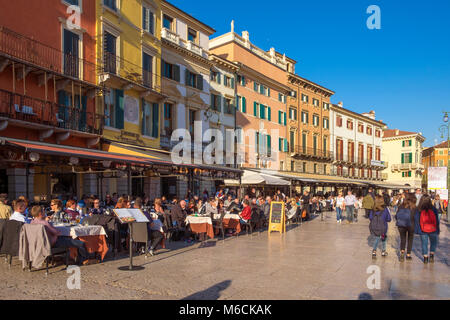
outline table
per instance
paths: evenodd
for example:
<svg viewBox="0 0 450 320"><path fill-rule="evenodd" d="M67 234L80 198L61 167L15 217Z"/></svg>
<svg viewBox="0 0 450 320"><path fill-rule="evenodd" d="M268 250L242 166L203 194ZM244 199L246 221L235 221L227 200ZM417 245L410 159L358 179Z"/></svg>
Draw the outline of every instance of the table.
<svg viewBox="0 0 450 320"><path fill-rule="evenodd" d="M197 234L200 233L206 233L210 239L214 239L214 233L212 221L211 217L204 217L188 216L185 221L186 225L190 225L192 232Z"/></svg>
<svg viewBox="0 0 450 320"><path fill-rule="evenodd" d="M94 253L99 253L103 262L105 256L108 251L108 246L106 240L106 232L102 226L82 226L78 225L74 226L70 225L55 225L55 228L60 232L62 236L72 237L73 239L77 239L85 243L86 249L89 254ZM70 248L71 258L75 260L77 256L77 248Z"/></svg>
<svg viewBox="0 0 450 320"><path fill-rule="evenodd" d="M236 232L238 235L241 231L240 216L237 214L226 213L223 219L223 225L224 229L232 229L236 230ZM219 220L220 218L220 214L214 214L214 218L215 220ZM217 230L218 234L219 230Z"/></svg>

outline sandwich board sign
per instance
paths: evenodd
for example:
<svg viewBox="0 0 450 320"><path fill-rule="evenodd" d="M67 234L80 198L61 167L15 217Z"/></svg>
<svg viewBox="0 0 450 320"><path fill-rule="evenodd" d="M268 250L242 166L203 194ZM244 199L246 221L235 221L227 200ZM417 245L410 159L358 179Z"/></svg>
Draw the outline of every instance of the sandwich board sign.
<svg viewBox="0 0 450 320"><path fill-rule="evenodd" d="M269 236L271 232L280 232L281 234L286 232L285 213L285 204L282 202L271 202L270 212L269 229Z"/></svg>

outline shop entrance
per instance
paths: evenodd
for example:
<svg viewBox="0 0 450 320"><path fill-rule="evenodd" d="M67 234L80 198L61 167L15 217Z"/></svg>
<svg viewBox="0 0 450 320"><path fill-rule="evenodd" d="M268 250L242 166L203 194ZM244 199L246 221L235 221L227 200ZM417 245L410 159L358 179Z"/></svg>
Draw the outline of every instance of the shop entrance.
<svg viewBox="0 0 450 320"><path fill-rule="evenodd" d="M8 193L8 178L7 174L6 169L0 169L0 193Z"/></svg>
<svg viewBox="0 0 450 320"><path fill-rule="evenodd" d="M167 178L162 178L161 181L161 185L162 195L166 196L169 200L170 199L177 196L177 178L175 177L169 177Z"/></svg>
<svg viewBox="0 0 450 320"><path fill-rule="evenodd" d="M70 198L77 195L77 181L75 173L52 173L51 176L51 188L52 196L55 197L61 196Z"/></svg>

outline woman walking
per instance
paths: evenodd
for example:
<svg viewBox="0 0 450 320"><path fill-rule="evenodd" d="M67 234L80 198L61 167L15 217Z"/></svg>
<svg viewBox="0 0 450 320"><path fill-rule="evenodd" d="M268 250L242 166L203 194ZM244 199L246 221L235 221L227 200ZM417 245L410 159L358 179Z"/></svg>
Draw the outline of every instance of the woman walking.
<svg viewBox="0 0 450 320"><path fill-rule="evenodd" d="M399 207L395 217L396 221L396 225L398 229L400 236L400 260L402 263L405 259L405 250L407 247L406 258L408 260L412 260L411 255L414 237L414 217L417 210L416 205L416 197L412 194L407 196L403 202Z"/></svg>
<svg viewBox="0 0 450 320"><path fill-rule="evenodd" d="M444 208L444 204L442 200L440 200L440 196L437 194L436 194L432 202L433 207L435 208L439 216L439 221L441 221L442 215Z"/></svg>
<svg viewBox="0 0 450 320"><path fill-rule="evenodd" d="M370 222L369 228L372 236L376 238L373 247L372 258L376 259L378 245L380 240L382 244L382 258L387 256L386 248L387 240L388 224L391 220L391 216L387 208L383 196L376 196L374 210L370 214L369 218Z"/></svg>
<svg viewBox="0 0 450 320"><path fill-rule="evenodd" d="M425 264L434 262L434 255L437 247L437 243L438 237L440 230L439 226L440 222L438 213L432 203L431 197L427 195L423 195L419 203L419 208L415 215L415 233L421 236L423 260ZM430 240L430 248L428 248L428 243ZM430 254L428 257L428 252Z"/></svg>
<svg viewBox="0 0 450 320"><path fill-rule="evenodd" d="M342 216L345 205L343 194L342 192L339 192L338 197L337 197L335 202L334 209L336 210L337 222L338 223L342 223Z"/></svg>

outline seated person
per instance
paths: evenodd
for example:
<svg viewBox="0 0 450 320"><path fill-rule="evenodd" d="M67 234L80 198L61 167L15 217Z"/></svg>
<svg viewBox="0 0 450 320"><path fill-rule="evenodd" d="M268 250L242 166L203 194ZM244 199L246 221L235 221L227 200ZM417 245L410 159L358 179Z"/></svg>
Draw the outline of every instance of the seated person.
<svg viewBox="0 0 450 320"><path fill-rule="evenodd" d="M164 240L163 225L159 218L157 213L152 208L152 212L148 212L147 210L143 210L144 214L150 222L147 223L148 239L148 250L150 255L153 256L156 249L159 244ZM142 209L142 198L137 198L134 203L134 209Z"/></svg>
<svg viewBox="0 0 450 320"><path fill-rule="evenodd" d="M240 219L241 217L241 222L245 224L250 220L252 215L252 210L249 202L246 198L243 203L244 208L240 214L239 212Z"/></svg>
<svg viewBox="0 0 450 320"><path fill-rule="evenodd" d="M44 225L46 231L52 248L76 248L78 252L77 258L78 260L77 264L79 265L88 263L88 259L89 255L85 247L85 243L79 240L72 239L71 237L66 237L60 236L60 232L47 222L49 219L46 215L40 206L36 206L32 208L31 212L33 219L32 224L40 224Z"/></svg>
<svg viewBox="0 0 450 320"><path fill-rule="evenodd" d="M226 208L227 211L233 214L239 214L242 210L241 204L238 198L235 198L233 202Z"/></svg>
<svg viewBox="0 0 450 320"><path fill-rule="evenodd" d="M66 204L66 208L65 212L70 220L75 220L77 216L79 216L80 215L78 211L76 210L77 206L77 205L76 201L72 200L68 200Z"/></svg>
<svg viewBox="0 0 450 320"><path fill-rule="evenodd" d="M95 199L93 203L93 208L89 209L89 213L88 211L89 216L96 215L101 215L105 214L105 210L104 209L100 207L100 201L99 199Z"/></svg>
<svg viewBox="0 0 450 320"><path fill-rule="evenodd" d="M65 214L63 210L62 211L63 206L62 201L58 199L55 199L51 200L50 208L51 210L49 214L49 217L53 220L62 220Z"/></svg>
<svg viewBox="0 0 450 320"><path fill-rule="evenodd" d="M14 220L20 222L25 223L25 214L27 207L26 209L26 204L25 200L20 199L14 202L14 211L12 215L10 216L9 220Z"/></svg>

